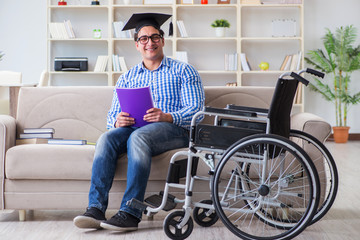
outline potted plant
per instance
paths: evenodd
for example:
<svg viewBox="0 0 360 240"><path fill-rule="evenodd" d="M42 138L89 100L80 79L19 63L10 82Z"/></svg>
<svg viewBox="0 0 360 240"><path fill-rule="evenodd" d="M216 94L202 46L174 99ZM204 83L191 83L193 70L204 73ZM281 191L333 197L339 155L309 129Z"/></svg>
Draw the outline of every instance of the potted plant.
<svg viewBox="0 0 360 240"><path fill-rule="evenodd" d="M211 25L211 27L215 28L215 30L216 36L220 37L224 37L225 35L225 29L230 27L230 23L227 20L223 19L216 19Z"/></svg>
<svg viewBox="0 0 360 240"><path fill-rule="evenodd" d="M307 53L308 57L305 57L306 62L323 72L330 75L332 78L324 78L329 82L323 82L316 78L315 79L315 84L310 84L310 89L321 94L326 100L331 102L335 105L336 121L336 126L333 127L334 135L334 139L336 143L347 142L348 138L348 132L350 127L347 124L347 118L349 106L357 104L360 102L360 92L353 94L350 93L350 77L352 72L360 69L360 45L356 46L353 46L357 36L356 32L356 28L351 25L348 26L337 28L333 34L328 28L326 35L322 38L324 47L326 51L325 54L322 49L313 50ZM346 137L341 137L340 132L344 132Z"/></svg>

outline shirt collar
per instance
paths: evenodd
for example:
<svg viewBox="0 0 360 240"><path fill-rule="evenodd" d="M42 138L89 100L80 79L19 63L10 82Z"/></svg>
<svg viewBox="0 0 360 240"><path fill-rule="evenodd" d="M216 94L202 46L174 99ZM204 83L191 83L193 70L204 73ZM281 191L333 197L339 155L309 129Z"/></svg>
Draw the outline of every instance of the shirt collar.
<svg viewBox="0 0 360 240"><path fill-rule="evenodd" d="M164 66L169 67L170 67L170 61L168 57L164 56L159 66L156 70L158 70ZM143 60L142 62L138 64L139 70L140 71L148 71L150 70L146 69L143 63Z"/></svg>

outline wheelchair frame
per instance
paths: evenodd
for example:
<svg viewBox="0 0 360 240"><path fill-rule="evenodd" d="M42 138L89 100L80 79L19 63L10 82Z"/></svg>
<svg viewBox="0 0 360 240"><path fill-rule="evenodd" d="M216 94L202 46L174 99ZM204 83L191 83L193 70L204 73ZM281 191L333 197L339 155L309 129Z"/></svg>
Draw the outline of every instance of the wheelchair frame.
<svg viewBox="0 0 360 240"><path fill-rule="evenodd" d="M185 239L190 235L193 229L193 222L191 217L192 207L194 220L201 226L208 227L214 224L220 217L226 227L237 236L246 239L290 239L301 233L307 226L321 219L331 207L336 195L338 180L336 166L331 155L324 145L311 135L298 131L290 130L290 113L298 82L309 83L300 74L306 72L322 77L323 74L311 69L306 69L296 73L286 73L280 76L269 111L263 109L243 107L230 105L225 109L206 107L201 111L195 114L191 123L189 150L176 152L170 160L168 176L161 199L161 204L157 207L152 207L133 199L128 202L129 206L142 210L146 215L150 216L168 207L169 197L174 204L172 208L178 203L183 203L183 211L174 211L167 216L164 221L164 230L167 236L172 239ZM320 183L318 173L313 161L300 145L290 140L289 137L295 137L316 147L330 170L330 190L327 190L325 199L319 206L320 196ZM267 127L262 131L241 129L237 134L245 130L245 135L240 137L236 136L229 140L229 135L221 139L221 134L216 134L217 128L223 131L221 120L228 118L237 121L254 122ZM193 203L192 197L195 180L208 180L212 195L211 199ZM196 171L198 158L202 160L210 169L209 176L197 176ZM198 125L196 119L202 115L215 116L213 125L204 126ZM185 199L179 199L169 194L169 188L179 188L185 190ZM187 159L182 167L176 165L180 156L185 156ZM285 107L279 107L279 103L284 100L292 102ZM287 88L280 85L286 85L286 81L294 81ZM259 179L252 177L252 172L258 172ZM276 96L290 95L279 101ZM185 177L185 183L179 183L179 177ZM251 230L249 226L256 224L251 228L259 228L259 232ZM294 187L295 191L288 186L294 183L299 184ZM292 93L277 92L283 88ZM287 107L284 114L278 111ZM216 137L221 143L213 142ZM185 173L175 173L183 169ZM292 79L283 79L289 75ZM277 116L279 121L274 125ZM274 233L268 227L275 229ZM174 180L173 175L177 175Z"/></svg>

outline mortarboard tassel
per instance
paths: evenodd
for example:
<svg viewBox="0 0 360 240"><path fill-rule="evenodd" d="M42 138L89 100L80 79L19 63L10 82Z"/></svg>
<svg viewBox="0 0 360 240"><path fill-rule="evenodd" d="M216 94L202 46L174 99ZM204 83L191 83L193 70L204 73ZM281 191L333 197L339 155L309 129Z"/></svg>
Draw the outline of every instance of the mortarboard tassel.
<svg viewBox="0 0 360 240"><path fill-rule="evenodd" d="M173 25L172 20L169 25L169 36L173 36Z"/></svg>

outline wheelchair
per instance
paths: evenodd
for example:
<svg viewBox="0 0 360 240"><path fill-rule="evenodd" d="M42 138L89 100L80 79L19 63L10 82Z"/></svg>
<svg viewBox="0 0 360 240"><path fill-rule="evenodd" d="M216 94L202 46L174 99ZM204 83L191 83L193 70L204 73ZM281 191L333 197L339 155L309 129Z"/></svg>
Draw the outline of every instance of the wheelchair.
<svg viewBox="0 0 360 240"><path fill-rule="evenodd" d="M278 79L269 109L252 108L228 104L225 109L206 107L192 118L190 134L189 150L176 152L171 159L164 191L145 200L146 204L133 199L128 202L129 206L142 210L146 215L150 216L162 210L173 210L178 202L183 204L182 210L176 210L167 215L163 224L166 235L171 239L184 239L190 236L194 226L193 219L199 226L210 227L220 219L231 232L242 239L290 239L298 235L309 225L321 219L331 207L335 199L338 185L338 175L334 160L327 148L316 138L304 132L290 129L290 113L299 82L306 85L308 81L299 75L306 72L321 77L325 75L312 69L306 69L298 72L284 73ZM197 202L192 201L195 181L209 181L211 196L207 199ZM197 169L200 159L209 167L208 176L197 176ZM214 125L196 124L199 116L214 116ZM179 199L169 193L169 188L179 188L185 190L185 199ZM182 156L186 156L184 160L175 160ZM180 182L181 177L186 179Z"/></svg>

